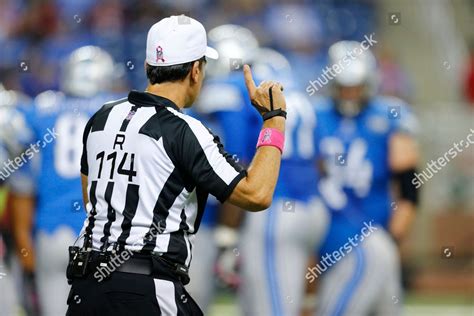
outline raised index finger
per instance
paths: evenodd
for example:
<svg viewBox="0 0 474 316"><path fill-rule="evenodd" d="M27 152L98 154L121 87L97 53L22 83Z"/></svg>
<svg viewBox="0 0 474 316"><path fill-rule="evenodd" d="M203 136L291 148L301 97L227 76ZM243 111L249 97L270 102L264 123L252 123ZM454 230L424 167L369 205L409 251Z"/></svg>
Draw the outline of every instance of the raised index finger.
<svg viewBox="0 0 474 316"><path fill-rule="evenodd" d="M254 82L250 67L248 65L244 65L243 69L244 73L244 77L246 86L249 93L250 97L252 97L255 95L256 87L255 82Z"/></svg>

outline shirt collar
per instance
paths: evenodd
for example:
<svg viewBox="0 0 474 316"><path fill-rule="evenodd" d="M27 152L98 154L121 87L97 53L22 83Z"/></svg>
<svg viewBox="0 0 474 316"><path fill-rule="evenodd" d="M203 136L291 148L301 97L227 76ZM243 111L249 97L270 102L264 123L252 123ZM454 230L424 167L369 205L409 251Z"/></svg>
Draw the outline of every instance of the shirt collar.
<svg viewBox="0 0 474 316"><path fill-rule="evenodd" d="M162 106L171 107L180 112L180 108L172 101L164 97L159 96L151 93L132 90L128 96L128 101L133 104L139 106L156 106L160 105Z"/></svg>

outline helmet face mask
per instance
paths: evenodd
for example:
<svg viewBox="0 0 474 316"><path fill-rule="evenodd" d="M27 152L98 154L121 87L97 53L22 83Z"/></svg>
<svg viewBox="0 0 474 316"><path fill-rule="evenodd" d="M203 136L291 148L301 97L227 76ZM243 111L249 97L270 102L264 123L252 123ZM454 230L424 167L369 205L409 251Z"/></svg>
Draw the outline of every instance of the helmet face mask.
<svg viewBox="0 0 474 316"><path fill-rule="evenodd" d="M361 113L367 104L367 100L369 96L367 84L363 84L351 87L334 84L332 87L332 94L335 102L335 106L338 112L342 115L348 117L354 117Z"/></svg>

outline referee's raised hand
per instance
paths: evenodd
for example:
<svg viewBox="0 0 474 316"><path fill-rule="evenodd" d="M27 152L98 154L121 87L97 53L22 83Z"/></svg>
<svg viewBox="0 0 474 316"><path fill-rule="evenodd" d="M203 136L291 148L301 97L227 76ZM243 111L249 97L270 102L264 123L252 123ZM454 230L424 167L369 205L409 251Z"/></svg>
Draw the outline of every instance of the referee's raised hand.
<svg viewBox="0 0 474 316"><path fill-rule="evenodd" d="M272 111L286 111L286 102L283 93L283 86L279 82L275 81L264 81L257 87L253 79L252 73L250 67L245 64L243 69L244 73L245 82L251 101L254 106L259 112L262 115Z"/></svg>

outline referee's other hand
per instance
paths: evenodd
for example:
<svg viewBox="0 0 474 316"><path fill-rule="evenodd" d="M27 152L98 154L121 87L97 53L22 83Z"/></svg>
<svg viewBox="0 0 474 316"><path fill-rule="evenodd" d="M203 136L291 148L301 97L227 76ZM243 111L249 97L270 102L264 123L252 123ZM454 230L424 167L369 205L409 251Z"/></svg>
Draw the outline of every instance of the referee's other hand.
<svg viewBox="0 0 474 316"><path fill-rule="evenodd" d="M258 111L262 114L271 110L270 91L271 90L273 102L273 110L281 109L286 111L286 102L283 93L283 86L279 82L275 81L264 81L257 87L255 84L250 67L248 65L244 65L243 69L244 73L245 82L252 104L256 107Z"/></svg>

